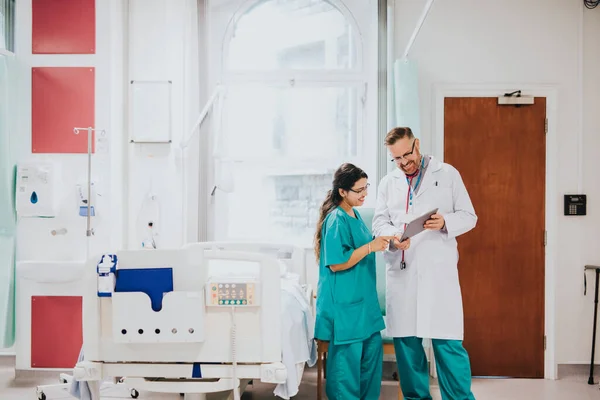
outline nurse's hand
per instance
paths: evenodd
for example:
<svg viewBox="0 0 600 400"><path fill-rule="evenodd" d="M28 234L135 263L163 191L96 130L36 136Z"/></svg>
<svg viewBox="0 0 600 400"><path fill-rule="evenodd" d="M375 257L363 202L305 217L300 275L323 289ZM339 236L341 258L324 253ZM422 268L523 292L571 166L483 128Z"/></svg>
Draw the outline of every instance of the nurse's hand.
<svg viewBox="0 0 600 400"><path fill-rule="evenodd" d="M430 217L431 218L426 221L424 225L424 228L430 230L440 230L444 227L445 223L444 217L439 214L435 214Z"/></svg>
<svg viewBox="0 0 600 400"><path fill-rule="evenodd" d="M375 238L371 243L370 241L370 248L371 252L376 252L383 251L388 249L389 243L393 238L393 236L380 236Z"/></svg>
<svg viewBox="0 0 600 400"><path fill-rule="evenodd" d="M403 240L405 241L400 241L400 239L397 235L393 240L393 243L396 248L400 250L407 250L410 246L410 238Z"/></svg>

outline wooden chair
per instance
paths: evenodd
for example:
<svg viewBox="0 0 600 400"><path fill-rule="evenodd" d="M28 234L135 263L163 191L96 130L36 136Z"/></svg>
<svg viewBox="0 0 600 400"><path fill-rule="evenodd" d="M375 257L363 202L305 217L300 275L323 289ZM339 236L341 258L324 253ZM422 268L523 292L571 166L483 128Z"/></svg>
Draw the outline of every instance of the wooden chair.
<svg viewBox="0 0 600 400"><path fill-rule="evenodd" d="M326 367L327 355L328 347L329 343L324 341L317 340L317 350L318 354L317 365L317 400L322 400L323 392L323 379L326 379ZM383 346L383 350L384 354L394 354L394 348L393 344L390 339L385 338ZM398 385L398 400L402 400L403 397L400 385Z"/></svg>

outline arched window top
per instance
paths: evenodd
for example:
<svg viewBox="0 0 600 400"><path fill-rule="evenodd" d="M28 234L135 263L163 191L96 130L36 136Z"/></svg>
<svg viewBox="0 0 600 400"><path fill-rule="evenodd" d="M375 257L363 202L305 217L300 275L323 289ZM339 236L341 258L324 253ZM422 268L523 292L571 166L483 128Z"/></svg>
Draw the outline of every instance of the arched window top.
<svg viewBox="0 0 600 400"><path fill-rule="evenodd" d="M357 68L359 60L359 36L355 25L351 19L330 1L322 0L259 0L235 19L232 23L230 39L226 46L226 69L236 71L315 70L348 70Z"/></svg>

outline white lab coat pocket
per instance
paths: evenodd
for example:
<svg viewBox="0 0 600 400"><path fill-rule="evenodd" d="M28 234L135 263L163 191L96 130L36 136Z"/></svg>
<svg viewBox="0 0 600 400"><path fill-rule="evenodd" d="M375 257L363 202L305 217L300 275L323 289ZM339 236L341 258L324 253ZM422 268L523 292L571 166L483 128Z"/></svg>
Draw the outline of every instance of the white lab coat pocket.
<svg viewBox="0 0 600 400"><path fill-rule="evenodd" d="M453 192L451 187L436 187L431 191L435 197L436 205L439 209L439 213L444 214L450 213L454 212Z"/></svg>
<svg viewBox="0 0 600 400"><path fill-rule="evenodd" d="M411 213L401 213L397 215L397 220L402 224L407 224L413 221L418 215Z"/></svg>
<svg viewBox="0 0 600 400"><path fill-rule="evenodd" d="M403 251L401 250L397 250L393 251L384 251L383 256L384 259L386 264L390 270L400 270L400 265L402 261L402 257Z"/></svg>

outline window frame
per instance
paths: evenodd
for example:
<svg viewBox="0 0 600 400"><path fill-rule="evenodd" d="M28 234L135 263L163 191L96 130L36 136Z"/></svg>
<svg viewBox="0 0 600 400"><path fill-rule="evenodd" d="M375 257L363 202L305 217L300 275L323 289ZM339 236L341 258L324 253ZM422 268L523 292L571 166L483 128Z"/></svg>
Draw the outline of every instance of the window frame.
<svg viewBox="0 0 600 400"><path fill-rule="evenodd" d="M258 3L270 0L247 0L236 12L229 22L223 38L221 42L222 46L221 51L221 64L220 69L223 73L224 81L228 81L238 76L246 77L252 79L254 74L258 78L265 75L271 76L276 75L280 79L289 79L294 76L298 79L304 77L310 80L312 76L317 76L322 75L326 78L332 75L339 76L343 76L347 75L350 77L362 74L365 68L364 45L363 35L358 22L346 4L352 1L334 0L321 0L332 5L344 16L346 20L353 28L353 37L355 41L357 66L349 69L310 69L262 70L231 71L227 69L229 52L229 45L234 34L236 22L240 20Z"/></svg>

